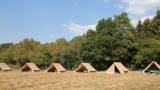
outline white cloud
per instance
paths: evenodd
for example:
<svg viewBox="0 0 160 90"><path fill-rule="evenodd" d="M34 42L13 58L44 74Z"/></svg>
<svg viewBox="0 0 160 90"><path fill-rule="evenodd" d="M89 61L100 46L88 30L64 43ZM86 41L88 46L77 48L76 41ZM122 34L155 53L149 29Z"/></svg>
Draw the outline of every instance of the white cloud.
<svg viewBox="0 0 160 90"><path fill-rule="evenodd" d="M132 18L131 22L135 27L137 24L139 19L142 23L145 19L151 19L155 16L153 15L149 16L143 16L143 17L138 19L136 18Z"/></svg>
<svg viewBox="0 0 160 90"><path fill-rule="evenodd" d="M121 2L126 8L126 10L129 14L133 15L142 16L146 14L146 13L152 9L154 9L160 7L160 0L121 0Z"/></svg>
<svg viewBox="0 0 160 90"><path fill-rule="evenodd" d="M146 19L153 19L154 15L150 15L152 16L145 16L140 19L142 22Z"/></svg>
<svg viewBox="0 0 160 90"><path fill-rule="evenodd" d="M96 24L90 25L81 25L74 22L70 22L69 24L63 24L63 26L67 28L72 32L77 35L82 35L88 31L90 29L95 30L96 26Z"/></svg>
<svg viewBox="0 0 160 90"><path fill-rule="evenodd" d="M129 16L131 19L132 24L135 26L137 25L138 20L141 20L142 22L147 18L152 19L153 17L153 15L149 15L151 16L147 15L152 13L149 13L154 11L152 10L155 10L160 7L160 0L121 0L121 3L116 5L116 7L120 8L121 9L125 9L125 10L129 15Z"/></svg>

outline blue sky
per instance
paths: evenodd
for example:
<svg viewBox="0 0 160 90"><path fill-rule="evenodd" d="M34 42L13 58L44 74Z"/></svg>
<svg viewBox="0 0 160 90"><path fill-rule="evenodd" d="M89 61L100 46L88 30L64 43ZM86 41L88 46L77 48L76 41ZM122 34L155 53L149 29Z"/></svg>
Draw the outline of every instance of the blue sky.
<svg viewBox="0 0 160 90"><path fill-rule="evenodd" d="M144 0L90 0L0 0L0 43L14 42L14 43L24 39L25 38L32 38L36 40L40 41L43 43L50 42L54 41L59 38L67 38L65 39L70 40L74 37L86 33L89 28L94 29L96 25L97 21L103 18L111 17L116 14L119 14L124 11L129 13L129 15L134 25L138 19L142 20L147 17L152 18L154 13L160 5L160 0L146 0L144 3Z"/></svg>

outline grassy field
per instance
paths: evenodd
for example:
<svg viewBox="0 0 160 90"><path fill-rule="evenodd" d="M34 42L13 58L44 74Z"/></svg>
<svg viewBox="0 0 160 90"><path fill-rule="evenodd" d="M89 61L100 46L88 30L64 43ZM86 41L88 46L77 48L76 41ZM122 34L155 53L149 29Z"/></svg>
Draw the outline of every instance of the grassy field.
<svg viewBox="0 0 160 90"><path fill-rule="evenodd" d="M38 72L34 73L30 72L23 72L23 73L16 71L12 71L10 72L0 72L0 90L160 90L160 75L150 75L144 74L141 72L130 72L126 74L122 75L109 75L104 72L88 73L82 73L70 72L70 71L63 73L57 74L59 73L54 73Z"/></svg>

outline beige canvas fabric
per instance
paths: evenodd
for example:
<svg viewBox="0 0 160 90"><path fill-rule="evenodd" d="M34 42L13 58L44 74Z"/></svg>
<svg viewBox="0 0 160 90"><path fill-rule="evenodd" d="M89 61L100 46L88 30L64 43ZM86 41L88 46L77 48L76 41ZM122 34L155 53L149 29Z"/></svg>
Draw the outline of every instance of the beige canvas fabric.
<svg viewBox="0 0 160 90"><path fill-rule="evenodd" d="M107 69L107 73L110 74L115 74L115 64L113 64Z"/></svg>
<svg viewBox="0 0 160 90"><path fill-rule="evenodd" d="M150 67L154 65L160 70L160 65L153 61L142 71L145 72L146 72Z"/></svg>
<svg viewBox="0 0 160 90"><path fill-rule="evenodd" d="M11 68L5 63L0 63L0 70L3 71L11 71Z"/></svg>
<svg viewBox="0 0 160 90"><path fill-rule="evenodd" d="M109 74L115 74L116 72L116 67L117 69L120 74L123 74L129 71L128 70L125 66L124 68L124 65L120 62L114 62L107 70L106 72Z"/></svg>
<svg viewBox="0 0 160 90"><path fill-rule="evenodd" d="M82 65L81 63L75 71L78 72L96 72L96 71L92 66L91 64L87 63L82 63Z"/></svg>
<svg viewBox="0 0 160 90"><path fill-rule="evenodd" d="M62 72L65 72L67 70L59 63L52 63L48 69L47 68L46 72L60 72L58 73Z"/></svg>
<svg viewBox="0 0 160 90"><path fill-rule="evenodd" d="M37 66L36 64L32 63L26 63L20 70L21 72L25 71L29 71L34 72L40 71L40 70Z"/></svg>

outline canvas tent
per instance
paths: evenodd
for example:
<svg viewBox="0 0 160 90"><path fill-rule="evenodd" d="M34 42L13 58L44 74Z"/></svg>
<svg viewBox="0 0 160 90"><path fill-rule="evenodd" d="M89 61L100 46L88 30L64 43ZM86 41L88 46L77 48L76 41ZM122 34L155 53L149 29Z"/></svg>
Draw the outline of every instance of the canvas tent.
<svg viewBox="0 0 160 90"><path fill-rule="evenodd" d="M33 72L37 72L41 70L37 67L37 65L33 63L27 63L19 70L22 72L29 71Z"/></svg>
<svg viewBox="0 0 160 90"><path fill-rule="evenodd" d="M107 69L107 73L110 74L117 74L115 73L123 74L128 72L128 69L120 62L115 62Z"/></svg>
<svg viewBox="0 0 160 90"><path fill-rule="evenodd" d="M75 71L78 72L96 72L96 71L92 66L91 64L87 63L82 63L82 65L81 63Z"/></svg>
<svg viewBox="0 0 160 90"><path fill-rule="evenodd" d="M52 63L48 69L47 68L46 72L56 72L60 73L61 72L65 72L67 70L59 63Z"/></svg>
<svg viewBox="0 0 160 90"><path fill-rule="evenodd" d="M151 72L152 69L151 69L154 65L155 68L154 69L158 68L156 69L160 71L160 65L153 61L143 70L144 74L146 72Z"/></svg>
<svg viewBox="0 0 160 90"><path fill-rule="evenodd" d="M0 71L11 71L11 68L5 63L0 63Z"/></svg>

